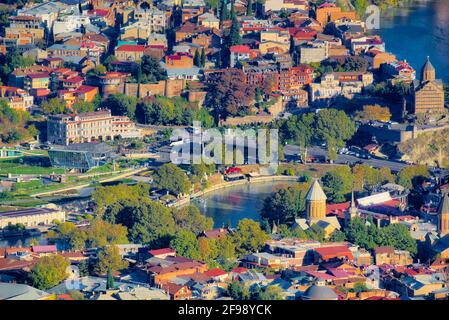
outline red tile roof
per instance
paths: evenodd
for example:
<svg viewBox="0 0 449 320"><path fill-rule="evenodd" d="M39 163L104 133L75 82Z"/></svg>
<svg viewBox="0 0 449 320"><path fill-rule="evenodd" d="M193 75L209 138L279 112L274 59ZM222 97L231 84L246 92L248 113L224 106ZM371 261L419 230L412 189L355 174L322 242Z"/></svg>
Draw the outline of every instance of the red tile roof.
<svg viewBox="0 0 449 320"><path fill-rule="evenodd" d="M233 269L232 270L231 272L239 274L243 273L247 271L248 271L248 269L243 267L237 267Z"/></svg>
<svg viewBox="0 0 449 320"><path fill-rule="evenodd" d="M27 76L32 79L43 78L48 78L49 76L49 74L47 73L35 73L33 74L28 74Z"/></svg>
<svg viewBox="0 0 449 320"><path fill-rule="evenodd" d="M214 268L216 269L212 269L205 272L203 273L211 277L216 277L224 275L228 274L227 273L227 272L219 268Z"/></svg>
<svg viewBox="0 0 449 320"><path fill-rule="evenodd" d="M352 254L348 247L346 246L338 245L340 246L332 246L328 247L316 248L315 251L316 252L321 256L323 260L327 260L335 258L341 258L345 257L351 260L353 260L354 259Z"/></svg>
<svg viewBox="0 0 449 320"><path fill-rule="evenodd" d="M85 93L93 91L98 89L99 88L92 86L82 85L74 91L77 93Z"/></svg>
<svg viewBox="0 0 449 320"><path fill-rule="evenodd" d="M152 250L148 251L148 253L154 256L166 254L176 254L176 251L174 249L168 248L162 248L164 249L160 249Z"/></svg>
<svg viewBox="0 0 449 320"><path fill-rule="evenodd" d="M32 251L36 253L42 253L57 252L57 248L56 245L39 245L35 246L32 246Z"/></svg>
<svg viewBox="0 0 449 320"><path fill-rule="evenodd" d="M37 260L30 260L32 261L24 260L20 260L9 258L4 258L0 259L0 271L3 270L3 271L10 270L19 270L25 268L29 268L33 266Z"/></svg>
<svg viewBox="0 0 449 320"><path fill-rule="evenodd" d="M235 45L230 47L230 52L233 53L245 54L249 54L251 49L250 48L249 46L245 45Z"/></svg>
<svg viewBox="0 0 449 320"><path fill-rule="evenodd" d="M79 76L75 76L67 79L64 79L63 82L70 83L78 83L84 81L84 78Z"/></svg>

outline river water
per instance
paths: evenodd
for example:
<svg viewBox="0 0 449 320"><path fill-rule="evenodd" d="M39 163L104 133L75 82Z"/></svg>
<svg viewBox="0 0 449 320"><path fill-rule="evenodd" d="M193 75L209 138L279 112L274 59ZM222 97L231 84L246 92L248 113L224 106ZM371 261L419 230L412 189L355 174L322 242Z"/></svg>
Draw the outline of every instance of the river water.
<svg viewBox="0 0 449 320"><path fill-rule="evenodd" d="M283 187L293 184L295 182L263 182L230 187L207 194L202 197L203 201L199 202L193 202L200 210L204 214L208 217L213 218L215 227L220 227L224 225L236 226L239 220L246 218L255 220L259 220L259 215L263 205L264 199L278 190Z"/></svg>
<svg viewBox="0 0 449 320"><path fill-rule="evenodd" d="M417 71L418 78L421 67L424 63L428 55L436 69L437 77L449 81L449 0L416 0L411 5L404 8L397 8L381 14L380 23L381 29L375 32L383 38L386 45L386 50L396 55L398 59L406 59Z"/></svg>

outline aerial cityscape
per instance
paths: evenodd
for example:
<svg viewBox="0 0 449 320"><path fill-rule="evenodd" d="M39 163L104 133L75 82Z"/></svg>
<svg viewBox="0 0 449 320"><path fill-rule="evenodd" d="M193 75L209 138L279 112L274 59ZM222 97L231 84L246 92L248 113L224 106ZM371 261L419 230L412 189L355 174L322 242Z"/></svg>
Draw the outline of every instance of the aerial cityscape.
<svg viewBox="0 0 449 320"><path fill-rule="evenodd" d="M4 0L0 2L0 300L219 300L223 301L260 300L449 300L449 65L449 0ZM189 314L188 304L177 313Z"/></svg>

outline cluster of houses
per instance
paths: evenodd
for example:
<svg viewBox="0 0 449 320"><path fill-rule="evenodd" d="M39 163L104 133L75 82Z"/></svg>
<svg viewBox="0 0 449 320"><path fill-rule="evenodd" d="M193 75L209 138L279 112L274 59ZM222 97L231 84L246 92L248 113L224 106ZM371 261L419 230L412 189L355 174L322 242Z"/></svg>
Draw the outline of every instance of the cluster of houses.
<svg viewBox="0 0 449 320"><path fill-rule="evenodd" d="M382 187L383 191L347 203L326 205L326 196L316 180L308 192L306 200L306 218L296 220L297 227L307 230L315 223L324 229L324 242L281 237L274 225L270 239L266 241L261 251L251 252L239 258L231 269L211 267L206 263L181 256L172 248L152 249L140 244L129 244L117 245L121 257L130 263L126 269L114 272L115 286L109 289L105 276L80 276L71 274L67 281L78 284L76 288L63 282L45 291L34 292L30 286L26 292L37 299L69 299L71 291L80 291L85 298L94 300L207 299L230 299L227 288L231 282L237 282L251 290L256 287L277 287L281 298L295 300L350 300L447 299L449 293L447 289L449 265L449 195L444 195L440 201L436 225L406 214L405 192L391 184ZM382 246L367 250L348 242L330 242L328 236L357 217L370 218L365 220L380 227L395 223L405 224L423 251L414 256L407 250L399 250L389 246ZM71 252L59 251L56 245L37 245L29 247L12 247L0 248L0 282L12 292L19 290L13 286L22 286L28 274L40 257L56 254L66 257L74 267L84 260L97 259L97 249ZM202 232L197 236L213 239L229 236L235 231L231 228L220 228ZM419 259L424 253L428 253L427 259ZM10 291L3 289L4 296Z"/></svg>
<svg viewBox="0 0 449 320"><path fill-rule="evenodd" d="M223 71L216 67L221 60L225 32L231 26L231 20L222 20L219 13L201 0L190 1L164 0L152 3L127 1L118 2L108 0L82 1L74 6L71 1L61 0L34 4L27 4L9 17L9 24L0 40L0 51L5 55L9 47L15 46L19 53L34 60L34 66L13 70L6 86L1 87L0 94L15 108L26 110L55 94L70 107L76 101L92 101L97 94L123 93L142 97L157 94L173 97L189 90L189 99L202 104L205 93L202 85L212 74ZM422 98L417 93L412 111L417 112L441 109L441 87L429 61L418 82L415 70L405 61L398 61L394 55L386 51L384 41L377 35L368 35L365 22L358 20L354 11L343 11L333 3L325 3L319 6L312 5L307 1L293 0L270 1L247 8L247 1L235 1L226 5L237 14L241 43L229 47L230 67L242 69L246 82L254 87L270 89L268 95L281 96L284 103L292 103L301 107L326 103L340 96L349 98L361 93L374 82L375 74L394 83L401 81L414 84L415 92L424 91ZM166 80L137 87L131 73L144 56L155 57L168 74ZM314 68L321 63L342 63L347 57L366 62L366 68L351 72L327 72L319 76ZM107 60L109 71L91 72ZM435 97L432 106L428 105L429 89ZM112 41L112 33L119 34L118 40ZM195 55L202 58L195 61Z"/></svg>

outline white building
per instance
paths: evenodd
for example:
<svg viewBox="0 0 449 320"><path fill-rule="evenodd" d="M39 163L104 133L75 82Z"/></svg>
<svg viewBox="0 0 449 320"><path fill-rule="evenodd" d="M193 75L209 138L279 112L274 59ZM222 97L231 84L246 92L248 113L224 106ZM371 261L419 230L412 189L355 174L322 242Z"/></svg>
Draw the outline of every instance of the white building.
<svg viewBox="0 0 449 320"><path fill-rule="evenodd" d="M53 34L56 35L62 33L66 33L80 30L82 26L85 27L90 24L90 19L88 16L78 15L71 15L69 16L65 16L55 21L53 25Z"/></svg>

